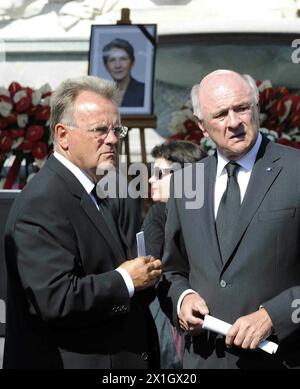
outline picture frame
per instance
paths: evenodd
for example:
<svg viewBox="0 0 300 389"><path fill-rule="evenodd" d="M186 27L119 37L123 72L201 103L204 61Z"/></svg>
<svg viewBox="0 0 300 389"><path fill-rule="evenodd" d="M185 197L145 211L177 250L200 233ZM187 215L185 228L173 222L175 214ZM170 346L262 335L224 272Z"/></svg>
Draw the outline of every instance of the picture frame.
<svg viewBox="0 0 300 389"><path fill-rule="evenodd" d="M136 25L127 24L121 25L92 25L91 30L89 53L89 61L88 74L93 75L116 82L121 92L120 112L122 116L144 116L153 114L153 102L154 72L156 49L156 24Z"/></svg>

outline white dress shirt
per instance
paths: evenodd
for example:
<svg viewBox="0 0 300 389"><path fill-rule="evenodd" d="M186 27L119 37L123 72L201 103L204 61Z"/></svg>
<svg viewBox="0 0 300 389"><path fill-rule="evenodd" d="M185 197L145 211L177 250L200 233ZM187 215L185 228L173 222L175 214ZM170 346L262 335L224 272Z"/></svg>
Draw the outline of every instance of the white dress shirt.
<svg viewBox="0 0 300 389"><path fill-rule="evenodd" d="M55 151L53 155L60 162L77 178L91 198L99 212L99 207L92 193L91 193L95 185L95 183L79 168L71 162L61 154ZM121 268L114 269L120 273L125 283L129 293L129 297L132 297L134 293L134 285L132 280L129 274L125 269Z"/></svg>
<svg viewBox="0 0 300 389"><path fill-rule="evenodd" d="M241 202L243 201L250 178L257 154L260 147L262 140L262 136L260 132L254 145L247 154L240 159L236 161L239 165L237 173L237 179L239 186L240 190ZM214 216L216 220L218 210L223 194L226 189L228 176L226 171L225 166L230 160L229 160L218 151L217 152L218 158L214 192ZM178 301L177 306L177 314L179 314L182 301L184 297L188 294L193 293L197 293L191 289L186 289L181 295Z"/></svg>

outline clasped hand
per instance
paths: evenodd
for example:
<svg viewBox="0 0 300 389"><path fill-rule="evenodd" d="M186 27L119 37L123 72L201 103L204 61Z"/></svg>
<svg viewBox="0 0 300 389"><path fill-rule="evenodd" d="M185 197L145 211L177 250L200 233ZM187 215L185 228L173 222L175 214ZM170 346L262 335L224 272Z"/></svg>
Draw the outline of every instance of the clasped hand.
<svg viewBox="0 0 300 389"><path fill-rule="evenodd" d="M160 260L155 258L151 256L143 256L130 260L128 260L121 264L120 267L126 270L130 276L133 282L135 290L141 290L153 286L158 280L161 274L162 270L162 265Z"/></svg>

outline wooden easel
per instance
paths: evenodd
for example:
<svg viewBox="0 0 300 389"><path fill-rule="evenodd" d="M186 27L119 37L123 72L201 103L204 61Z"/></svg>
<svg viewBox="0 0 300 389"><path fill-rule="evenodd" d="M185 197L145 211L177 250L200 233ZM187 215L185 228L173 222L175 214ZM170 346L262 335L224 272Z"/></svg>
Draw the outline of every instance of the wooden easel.
<svg viewBox="0 0 300 389"><path fill-rule="evenodd" d="M139 116L125 116L122 118L122 122L127 128L128 126L129 132L133 128L138 128L140 133L140 140L141 150L142 162L146 164L147 162L146 146L145 141L145 128L156 128L157 124L157 119L156 115L143 115ZM130 8L121 8L121 19L117 21L117 25L131 25L130 14ZM125 151L127 158L127 165L129 166L131 162L130 154L129 139L129 133L124 140L125 147Z"/></svg>

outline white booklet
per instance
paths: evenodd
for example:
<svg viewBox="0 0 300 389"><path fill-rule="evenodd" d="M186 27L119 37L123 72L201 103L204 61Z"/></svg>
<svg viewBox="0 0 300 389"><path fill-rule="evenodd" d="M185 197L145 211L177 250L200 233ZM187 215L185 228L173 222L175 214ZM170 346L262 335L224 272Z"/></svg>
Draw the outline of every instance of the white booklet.
<svg viewBox="0 0 300 389"><path fill-rule="evenodd" d="M137 247L137 251L138 257L141 256L145 256L147 255L146 252L145 244L144 233L143 231L140 232L136 234Z"/></svg>

